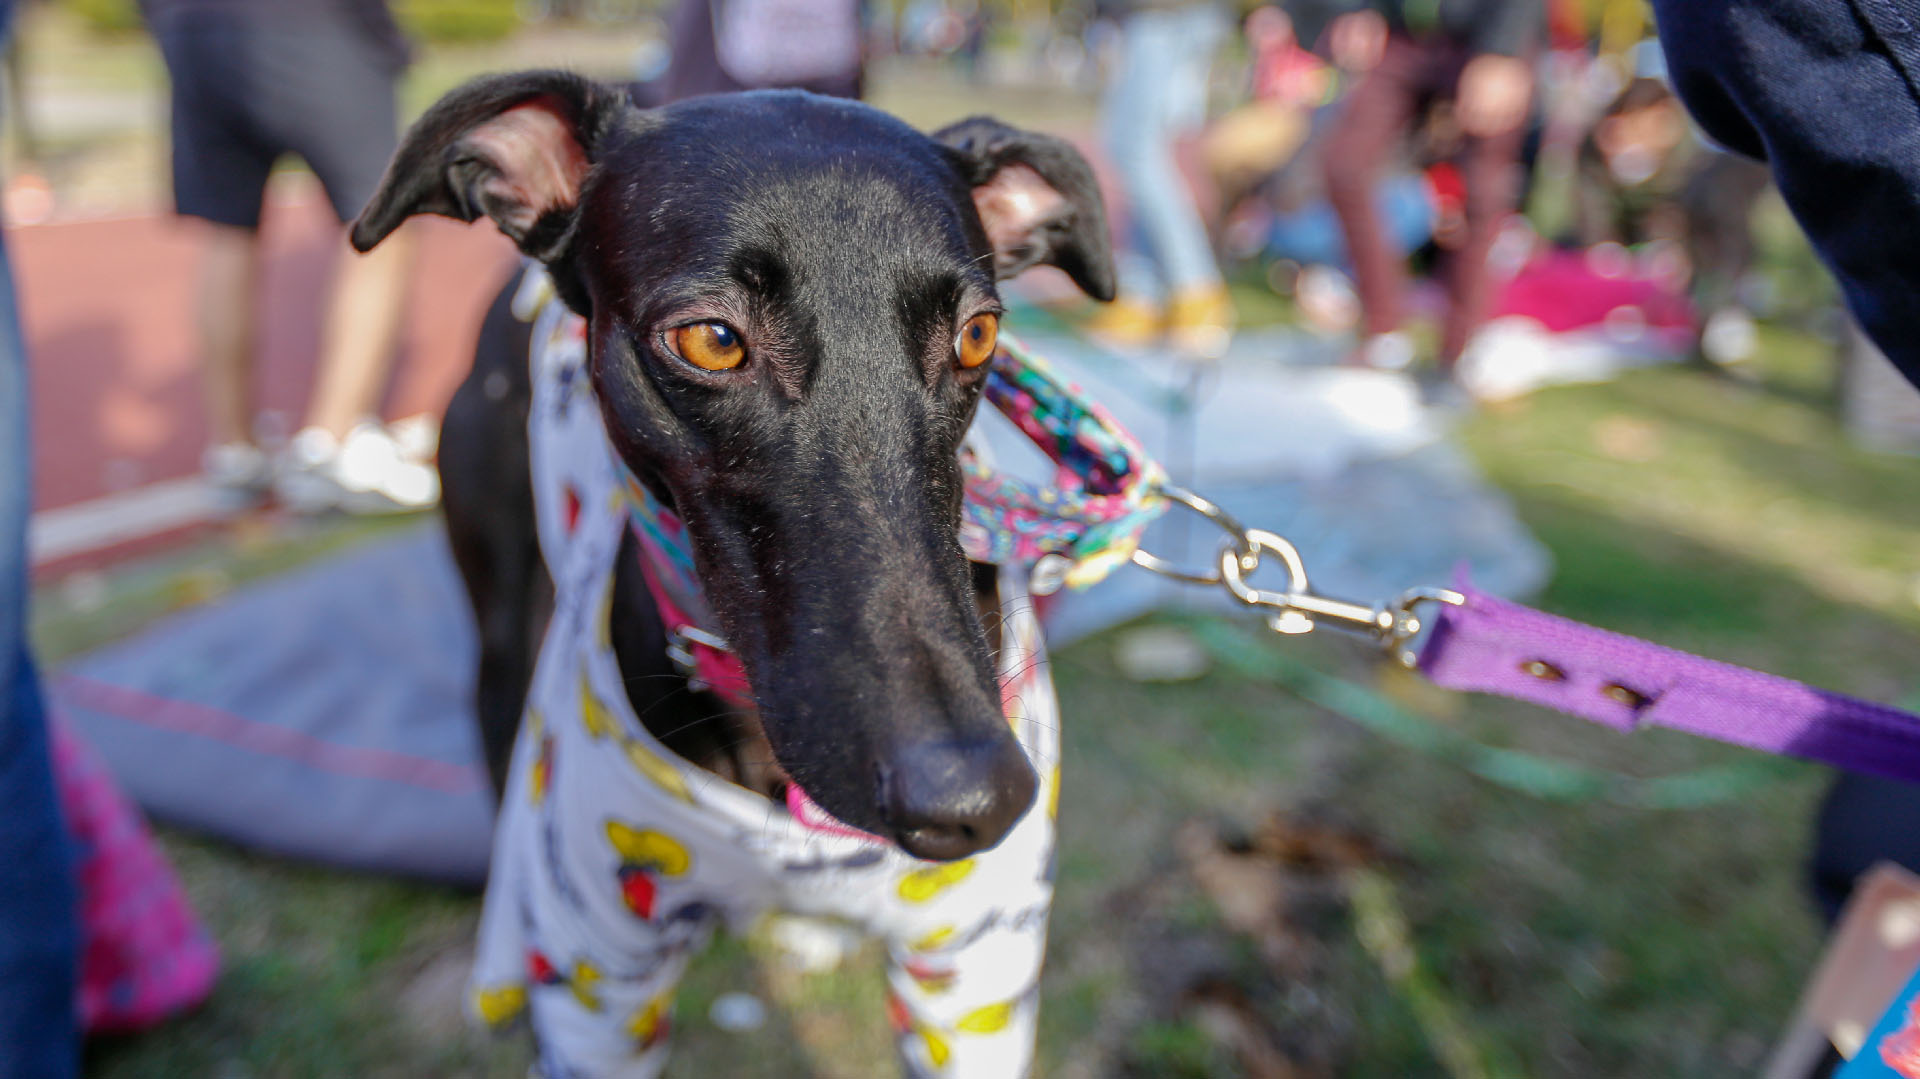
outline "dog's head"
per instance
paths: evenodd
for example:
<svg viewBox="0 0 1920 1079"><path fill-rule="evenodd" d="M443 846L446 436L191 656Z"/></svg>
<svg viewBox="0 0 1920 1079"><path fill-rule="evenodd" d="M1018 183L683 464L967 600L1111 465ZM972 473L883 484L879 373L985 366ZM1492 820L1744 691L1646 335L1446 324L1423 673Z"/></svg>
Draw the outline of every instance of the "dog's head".
<svg viewBox="0 0 1920 1079"><path fill-rule="evenodd" d="M643 483L685 519L709 601L748 673L777 762L828 812L925 858L958 858L997 843L1032 802L1037 782L1006 721L958 535L963 488L955 454L978 404L1001 308L995 281L1044 262L1061 268L1089 295L1110 299L1114 280L1105 219L1091 169L1065 142L976 117L928 136L863 105L788 91L722 95L641 111L619 90L556 71L485 78L448 95L412 128L351 239L364 252L416 212L492 221L550 271L563 298L589 321L593 379L615 447Z"/></svg>

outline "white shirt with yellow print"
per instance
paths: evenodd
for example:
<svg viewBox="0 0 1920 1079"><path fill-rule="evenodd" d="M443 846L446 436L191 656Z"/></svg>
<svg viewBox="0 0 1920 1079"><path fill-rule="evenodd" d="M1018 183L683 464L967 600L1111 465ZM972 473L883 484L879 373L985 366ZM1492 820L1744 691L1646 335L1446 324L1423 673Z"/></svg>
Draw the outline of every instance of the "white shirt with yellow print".
<svg viewBox="0 0 1920 1079"><path fill-rule="evenodd" d="M909 1076L1010 1079L1028 1071L1052 882L1059 717L1037 623L1019 573L1002 573L1003 645L998 660L1007 715L1044 782L1036 805L993 850L955 863L920 862L889 844L807 828L781 806L679 759L651 736L632 713L607 633L608 597L630 507L585 371L585 327L546 291L535 316L530 444L540 542L555 585L555 609L537 664L498 822L471 992L473 1008L491 1026L529 1017L540 1046L536 1072L548 1079L654 1077L664 1065L674 990L690 958L721 922L739 932L771 910L844 919L881 938L888 948L889 1016ZM537 269L520 299L542 299Z"/></svg>

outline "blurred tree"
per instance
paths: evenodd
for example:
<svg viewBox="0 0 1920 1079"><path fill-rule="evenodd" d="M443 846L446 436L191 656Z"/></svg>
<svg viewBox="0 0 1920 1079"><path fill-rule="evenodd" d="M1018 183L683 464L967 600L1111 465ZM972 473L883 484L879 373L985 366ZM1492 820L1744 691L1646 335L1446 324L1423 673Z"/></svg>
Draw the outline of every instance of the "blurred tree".
<svg viewBox="0 0 1920 1079"><path fill-rule="evenodd" d="M143 20L135 0L62 0L63 4L81 18L90 28L101 33L123 33L143 28Z"/></svg>
<svg viewBox="0 0 1920 1079"><path fill-rule="evenodd" d="M409 34L422 41L472 41L497 40L506 37L523 24L518 0L390 0L396 18Z"/></svg>
<svg viewBox="0 0 1920 1079"><path fill-rule="evenodd" d="M508 36L523 23L519 0L391 0L395 16L410 34L421 41L467 41L496 40ZM136 0L58 0L95 31L103 33L121 33L140 29L143 23Z"/></svg>

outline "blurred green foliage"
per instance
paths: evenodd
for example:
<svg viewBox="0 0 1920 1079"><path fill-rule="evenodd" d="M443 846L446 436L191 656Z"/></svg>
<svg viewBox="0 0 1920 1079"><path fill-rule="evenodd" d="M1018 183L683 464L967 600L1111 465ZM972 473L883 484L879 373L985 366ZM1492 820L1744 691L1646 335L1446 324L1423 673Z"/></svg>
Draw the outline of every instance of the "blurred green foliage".
<svg viewBox="0 0 1920 1079"><path fill-rule="evenodd" d="M64 6L80 17L91 29L103 33L123 33L141 28L143 24L143 18L135 0L61 0Z"/></svg>
<svg viewBox="0 0 1920 1079"><path fill-rule="evenodd" d="M511 34L522 22L518 0L392 0L391 6L397 19L410 35L419 40L434 42L462 42L499 40ZM139 29L143 20L136 0L59 0L90 28L99 33L122 33Z"/></svg>
<svg viewBox="0 0 1920 1079"><path fill-rule="evenodd" d="M517 0L396 0L391 5L398 20L409 34L422 41L445 42L493 41L507 37L523 23Z"/></svg>

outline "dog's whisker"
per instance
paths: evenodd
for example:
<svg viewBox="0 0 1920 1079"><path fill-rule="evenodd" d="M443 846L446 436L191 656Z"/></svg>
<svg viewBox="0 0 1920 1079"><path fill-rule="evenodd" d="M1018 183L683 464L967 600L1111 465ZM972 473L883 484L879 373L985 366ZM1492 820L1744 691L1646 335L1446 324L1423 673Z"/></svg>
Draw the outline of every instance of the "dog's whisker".
<svg viewBox="0 0 1920 1079"><path fill-rule="evenodd" d="M1041 669L1047 665L1044 659L1037 657L1032 657L1018 665L1011 671L1002 673L1002 681L1016 682L1034 671Z"/></svg>
<svg viewBox="0 0 1920 1079"><path fill-rule="evenodd" d="M663 741L698 727L734 716L738 714L729 708L686 721L668 730L656 733L655 737ZM742 744L747 739L741 739Z"/></svg>
<svg viewBox="0 0 1920 1079"><path fill-rule="evenodd" d="M1031 723L1041 728L1059 734L1056 725L1037 719L1032 714L1025 714L1020 722ZM1023 712L1025 703L1023 695L1017 695L1014 699L1016 703L1022 706Z"/></svg>
<svg viewBox="0 0 1920 1079"><path fill-rule="evenodd" d="M670 703L676 703L679 698L692 695L691 687L683 685L665 694L642 709L636 710L636 718L641 720L643 724L646 718L656 710Z"/></svg>

